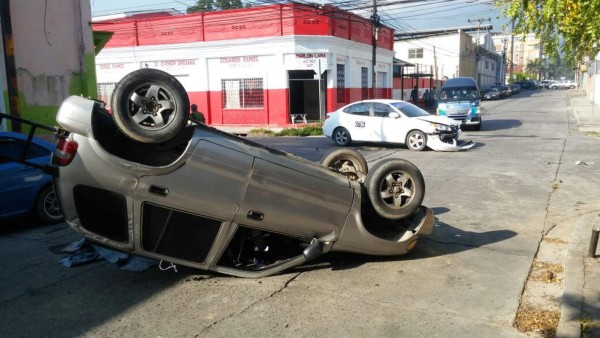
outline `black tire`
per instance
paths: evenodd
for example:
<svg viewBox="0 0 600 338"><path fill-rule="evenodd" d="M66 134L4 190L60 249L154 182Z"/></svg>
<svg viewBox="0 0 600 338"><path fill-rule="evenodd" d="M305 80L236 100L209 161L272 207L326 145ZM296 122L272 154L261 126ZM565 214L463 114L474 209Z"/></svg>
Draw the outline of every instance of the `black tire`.
<svg viewBox="0 0 600 338"><path fill-rule="evenodd" d="M405 160L389 159L381 162L371 169L367 175L365 181L368 196L375 211L381 216L388 219L397 220L404 218L411 215L421 206L425 193L425 184L424 179L419 169L412 163Z"/></svg>
<svg viewBox="0 0 600 338"><path fill-rule="evenodd" d="M184 129L187 123L190 109L189 99L185 90L179 81L168 73L154 69L144 68L130 73L118 82L113 92L111 102L112 114L117 125L122 132L133 140L145 143L161 143L171 139Z"/></svg>
<svg viewBox="0 0 600 338"><path fill-rule="evenodd" d="M422 131L418 130L411 130L407 135L406 140L406 144L409 149L415 151L421 151L426 148L427 141L427 137Z"/></svg>
<svg viewBox="0 0 600 338"><path fill-rule="evenodd" d="M338 127L333 131L332 138L335 144L342 147L348 146L351 142L351 137L349 132L346 128L340 127Z"/></svg>
<svg viewBox="0 0 600 338"><path fill-rule="evenodd" d="M479 131L481 130L482 122L480 122L480 123L474 126L473 128L475 131Z"/></svg>
<svg viewBox="0 0 600 338"><path fill-rule="evenodd" d="M47 185L41 190L36 198L34 206L34 211L35 215L39 220L45 224L56 223L63 220L63 216L59 206L58 199L52 185Z"/></svg>
<svg viewBox="0 0 600 338"><path fill-rule="evenodd" d="M327 167L341 174L350 178L351 180L364 182L365 177L368 172L368 166L366 161L362 154L357 151L349 149L337 149L332 151L323 157L320 162L323 166Z"/></svg>

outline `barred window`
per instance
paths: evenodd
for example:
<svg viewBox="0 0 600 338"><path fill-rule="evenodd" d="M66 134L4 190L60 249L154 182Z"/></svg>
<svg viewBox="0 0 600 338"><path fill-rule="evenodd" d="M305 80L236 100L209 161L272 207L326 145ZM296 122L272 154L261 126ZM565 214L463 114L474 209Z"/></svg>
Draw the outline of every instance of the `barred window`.
<svg viewBox="0 0 600 338"><path fill-rule="evenodd" d="M377 72L376 75L376 98L381 98L379 99L385 98L385 95L386 91L385 87L387 79L387 72Z"/></svg>
<svg viewBox="0 0 600 338"><path fill-rule="evenodd" d="M340 103L345 103L345 65L343 64L337 64L337 102Z"/></svg>
<svg viewBox="0 0 600 338"><path fill-rule="evenodd" d="M222 91L222 102L223 108L229 109L264 108L264 99L263 78L249 78L247 79L221 79Z"/></svg>
<svg viewBox="0 0 600 338"><path fill-rule="evenodd" d="M408 58L411 59L419 58L423 58L423 48L411 48L409 49L408 50Z"/></svg>
<svg viewBox="0 0 600 338"><path fill-rule="evenodd" d="M108 108L110 105L111 98L115 87L116 83L98 83L98 100L103 101L106 105Z"/></svg>
<svg viewBox="0 0 600 338"><path fill-rule="evenodd" d="M366 67L361 67L361 95L363 100L368 99L369 97L368 88L368 68Z"/></svg>

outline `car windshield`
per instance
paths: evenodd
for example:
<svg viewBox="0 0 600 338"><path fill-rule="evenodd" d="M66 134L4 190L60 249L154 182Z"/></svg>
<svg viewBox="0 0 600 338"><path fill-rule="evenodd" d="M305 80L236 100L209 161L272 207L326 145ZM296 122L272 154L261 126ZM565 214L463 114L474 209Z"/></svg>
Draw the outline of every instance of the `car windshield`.
<svg viewBox="0 0 600 338"><path fill-rule="evenodd" d="M476 89L470 88L449 88L447 89L442 89L440 95L440 99L444 101L463 100L470 100L477 99L478 94Z"/></svg>
<svg viewBox="0 0 600 338"><path fill-rule="evenodd" d="M409 117L429 116L430 114L426 111L410 103L406 102L395 102L390 104L392 105L392 106L399 110L404 114Z"/></svg>

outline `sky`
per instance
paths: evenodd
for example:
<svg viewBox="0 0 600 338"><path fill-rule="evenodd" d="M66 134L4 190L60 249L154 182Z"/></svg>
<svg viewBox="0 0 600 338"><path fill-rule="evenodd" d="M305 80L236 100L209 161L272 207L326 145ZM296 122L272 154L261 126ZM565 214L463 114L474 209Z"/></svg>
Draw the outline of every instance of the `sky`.
<svg viewBox="0 0 600 338"><path fill-rule="evenodd" d="M491 0L378 0L378 12L384 25L394 28L397 32L472 26L476 26L478 22L485 25L492 24L494 32L501 32L508 20L502 16L501 11L493 6ZM174 9L185 13L187 7L195 4L196 0L90 0L92 16L100 16L134 11L147 10ZM344 3L353 8L367 6L367 9L362 10L364 16L369 17L372 10L373 0L338 0L334 1L322 0L314 0L314 2L336 4ZM282 0L253 0L257 3L268 3L283 2ZM361 14L359 9L356 14Z"/></svg>

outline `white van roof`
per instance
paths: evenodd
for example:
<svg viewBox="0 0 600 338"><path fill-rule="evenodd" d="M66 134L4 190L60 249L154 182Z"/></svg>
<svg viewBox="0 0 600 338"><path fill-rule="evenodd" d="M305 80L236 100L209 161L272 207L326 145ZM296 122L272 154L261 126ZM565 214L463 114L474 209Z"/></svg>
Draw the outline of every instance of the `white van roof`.
<svg viewBox="0 0 600 338"><path fill-rule="evenodd" d="M477 83L476 82L473 78L469 77L459 77L457 78L452 78L445 81L442 87L442 88L449 87L464 87L473 86L478 87Z"/></svg>

